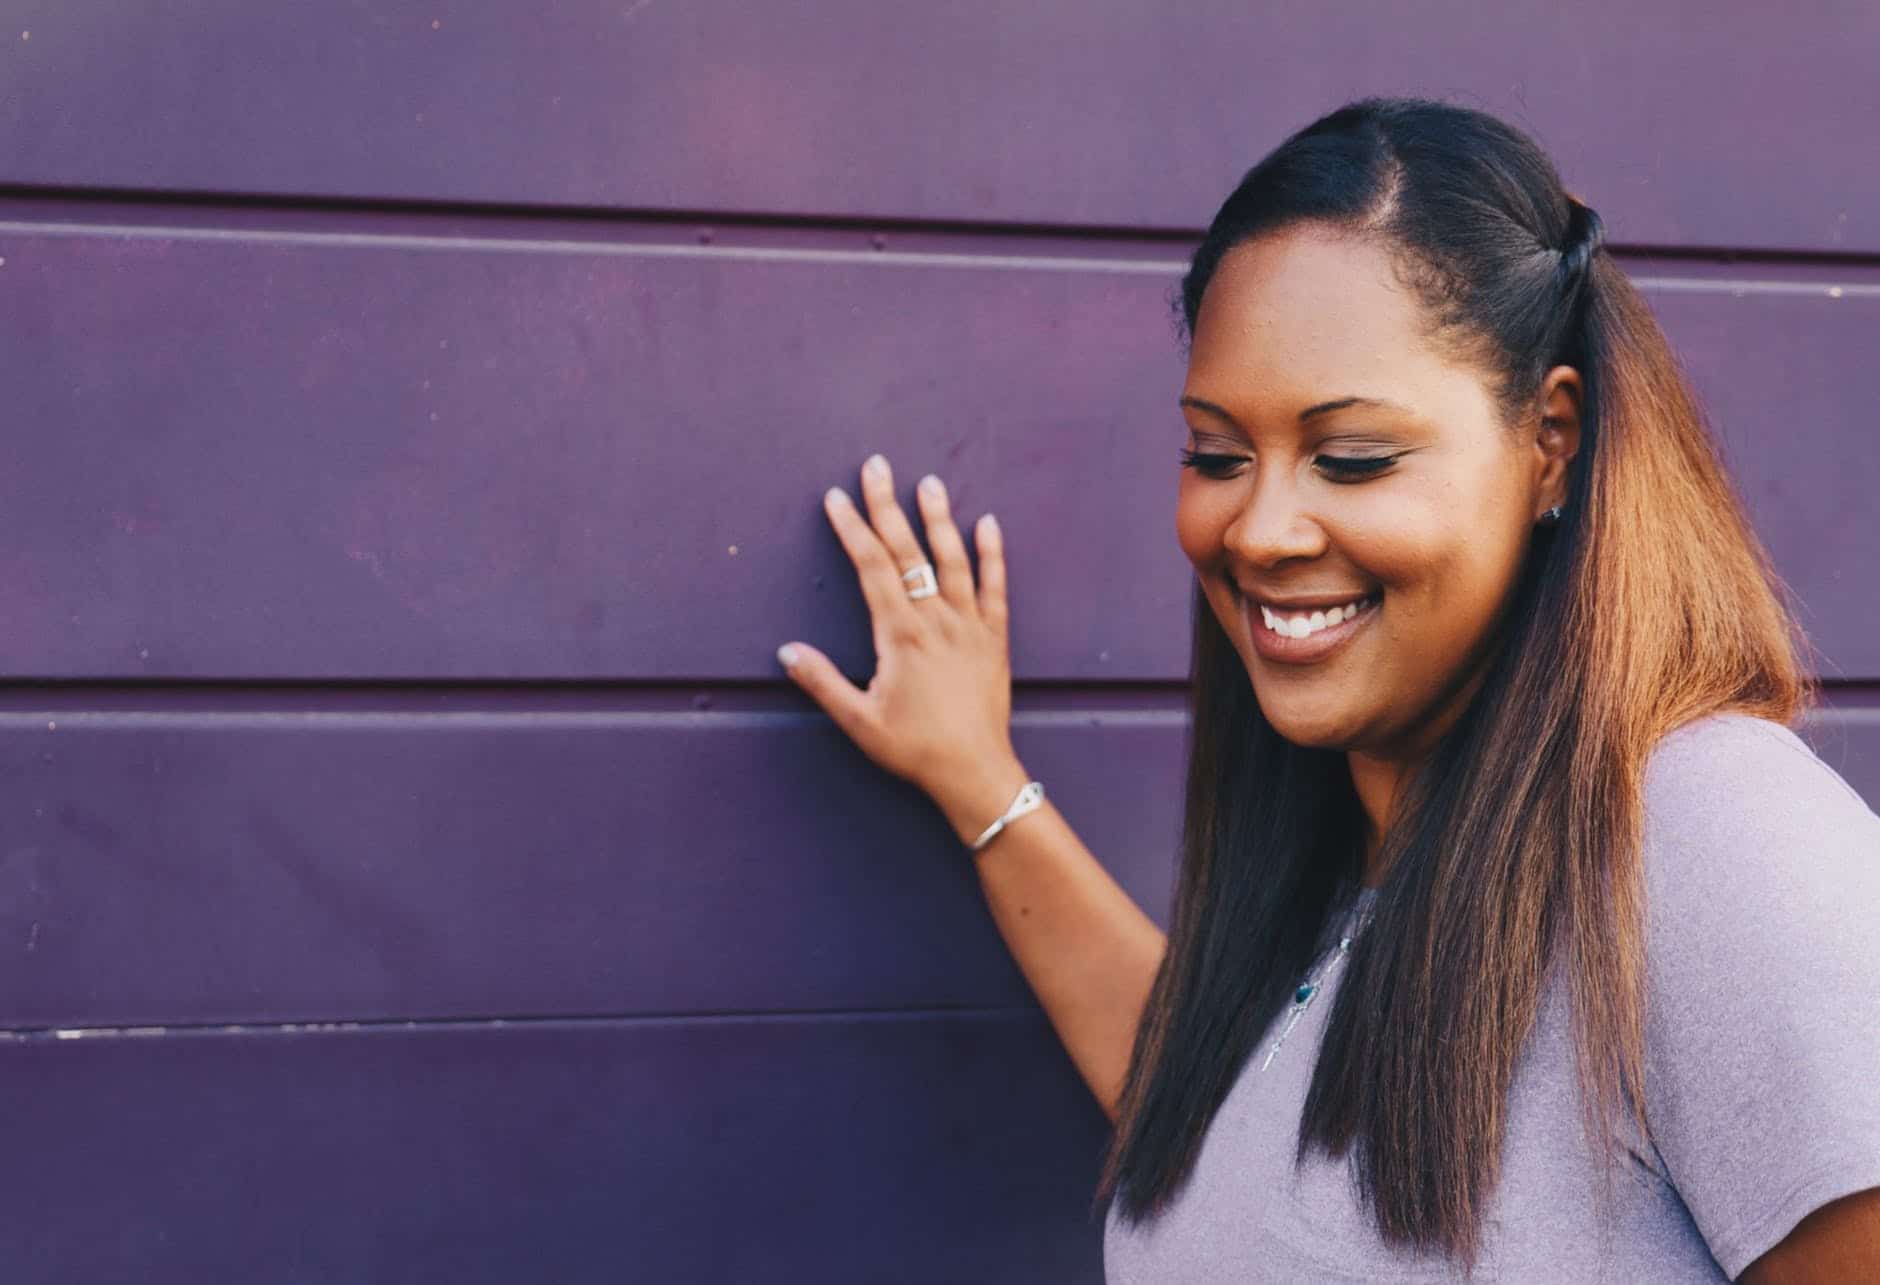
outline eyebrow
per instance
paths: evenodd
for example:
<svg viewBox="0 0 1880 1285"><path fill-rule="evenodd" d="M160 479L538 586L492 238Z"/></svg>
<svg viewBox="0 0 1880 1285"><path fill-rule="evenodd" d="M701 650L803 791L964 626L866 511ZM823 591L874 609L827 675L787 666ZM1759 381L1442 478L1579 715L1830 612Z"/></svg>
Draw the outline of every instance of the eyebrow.
<svg viewBox="0 0 1880 1285"><path fill-rule="evenodd" d="M1387 408L1407 412L1408 408L1399 404L1379 399L1356 396L1348 396L1312 405L1298 414L1298 421L1303 424L1315 417L1355 406ZM1239 427L1238 422L1228 411L1216 404L1202 399L1184 395L1179 400L1180 405L1196 409L1224 420Z"/></svg>

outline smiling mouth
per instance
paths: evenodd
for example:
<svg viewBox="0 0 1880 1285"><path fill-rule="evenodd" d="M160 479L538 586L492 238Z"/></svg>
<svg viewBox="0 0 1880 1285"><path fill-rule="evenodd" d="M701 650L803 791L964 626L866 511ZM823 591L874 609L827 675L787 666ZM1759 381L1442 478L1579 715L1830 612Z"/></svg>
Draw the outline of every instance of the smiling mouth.
<svg viewBox="0 0 1880 1285"><path fill-rule="evenodd" d="M1313 666L1343 652L1353 640L1367 632L1374 618L1379 615L1383 592L1378 591L1339 602L1295 606L1289 610L1278 609L1251 597L1241 597L1241 616L1253 650L1263 660L1288 669ZM1255 606L1261 607L1257 618L1253 610Z"/></svg>
<svg viewBox="0 0 1880 1285"><path fill-rule="evenodd" d="M1381 600L1381 592L1356 597L1344 603L1306 611L1278 612L1263 603L1257 603L1265 630L1280 637L1304 639L1336 626L1374 608Z"/></svg>

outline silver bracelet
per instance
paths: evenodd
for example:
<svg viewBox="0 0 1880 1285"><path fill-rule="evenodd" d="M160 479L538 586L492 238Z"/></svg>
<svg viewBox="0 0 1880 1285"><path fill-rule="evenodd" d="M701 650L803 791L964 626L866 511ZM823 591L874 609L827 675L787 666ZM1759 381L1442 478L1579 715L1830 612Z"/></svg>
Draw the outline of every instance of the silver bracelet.
<svg viewBox="0 0 1880 1285"><path fill-rule="evenodd" d="M975 853L985 848L1008 824L1041 806L1044 796L1044 786L1034 779L1022 787L1006 812L985 829L972 844L970 850Z"/></svg>

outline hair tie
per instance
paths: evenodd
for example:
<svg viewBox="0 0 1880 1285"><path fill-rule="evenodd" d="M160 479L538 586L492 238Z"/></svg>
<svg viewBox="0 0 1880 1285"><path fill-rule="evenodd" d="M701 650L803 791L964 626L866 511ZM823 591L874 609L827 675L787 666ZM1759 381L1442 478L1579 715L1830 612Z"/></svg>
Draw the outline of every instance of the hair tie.
<svg viewBox="0 0 1880 1285"><path fill-rule="evenodd" d="M1561 266L1570 284L1583 279L1594 254L1604 243L1605 238L1603 221L1595 210L1572 196L1568 196L1569 216L1565 237L1566 245L1561 251Z"/></svg>

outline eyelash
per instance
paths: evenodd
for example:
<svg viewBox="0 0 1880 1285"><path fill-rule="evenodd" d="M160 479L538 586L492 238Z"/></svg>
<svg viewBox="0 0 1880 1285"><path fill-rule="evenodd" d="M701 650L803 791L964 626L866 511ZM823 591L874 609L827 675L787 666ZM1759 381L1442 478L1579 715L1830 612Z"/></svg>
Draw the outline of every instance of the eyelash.
<svg viewBox="0 0 1880 1285"><path fill-rule="evenodd" d="M1398 455L1371 457L1347 457L1320 455L1314 461L1328 472L1328 480L1341 483L1353 483L1366 480L1381 473L1398 459ZM1203 476L1217 481L1228 477L1225 469L1242 462L1241 457L1222 454L1199 453L1183 448L1180 453L1182 468L1193 468Z"/></svg>

